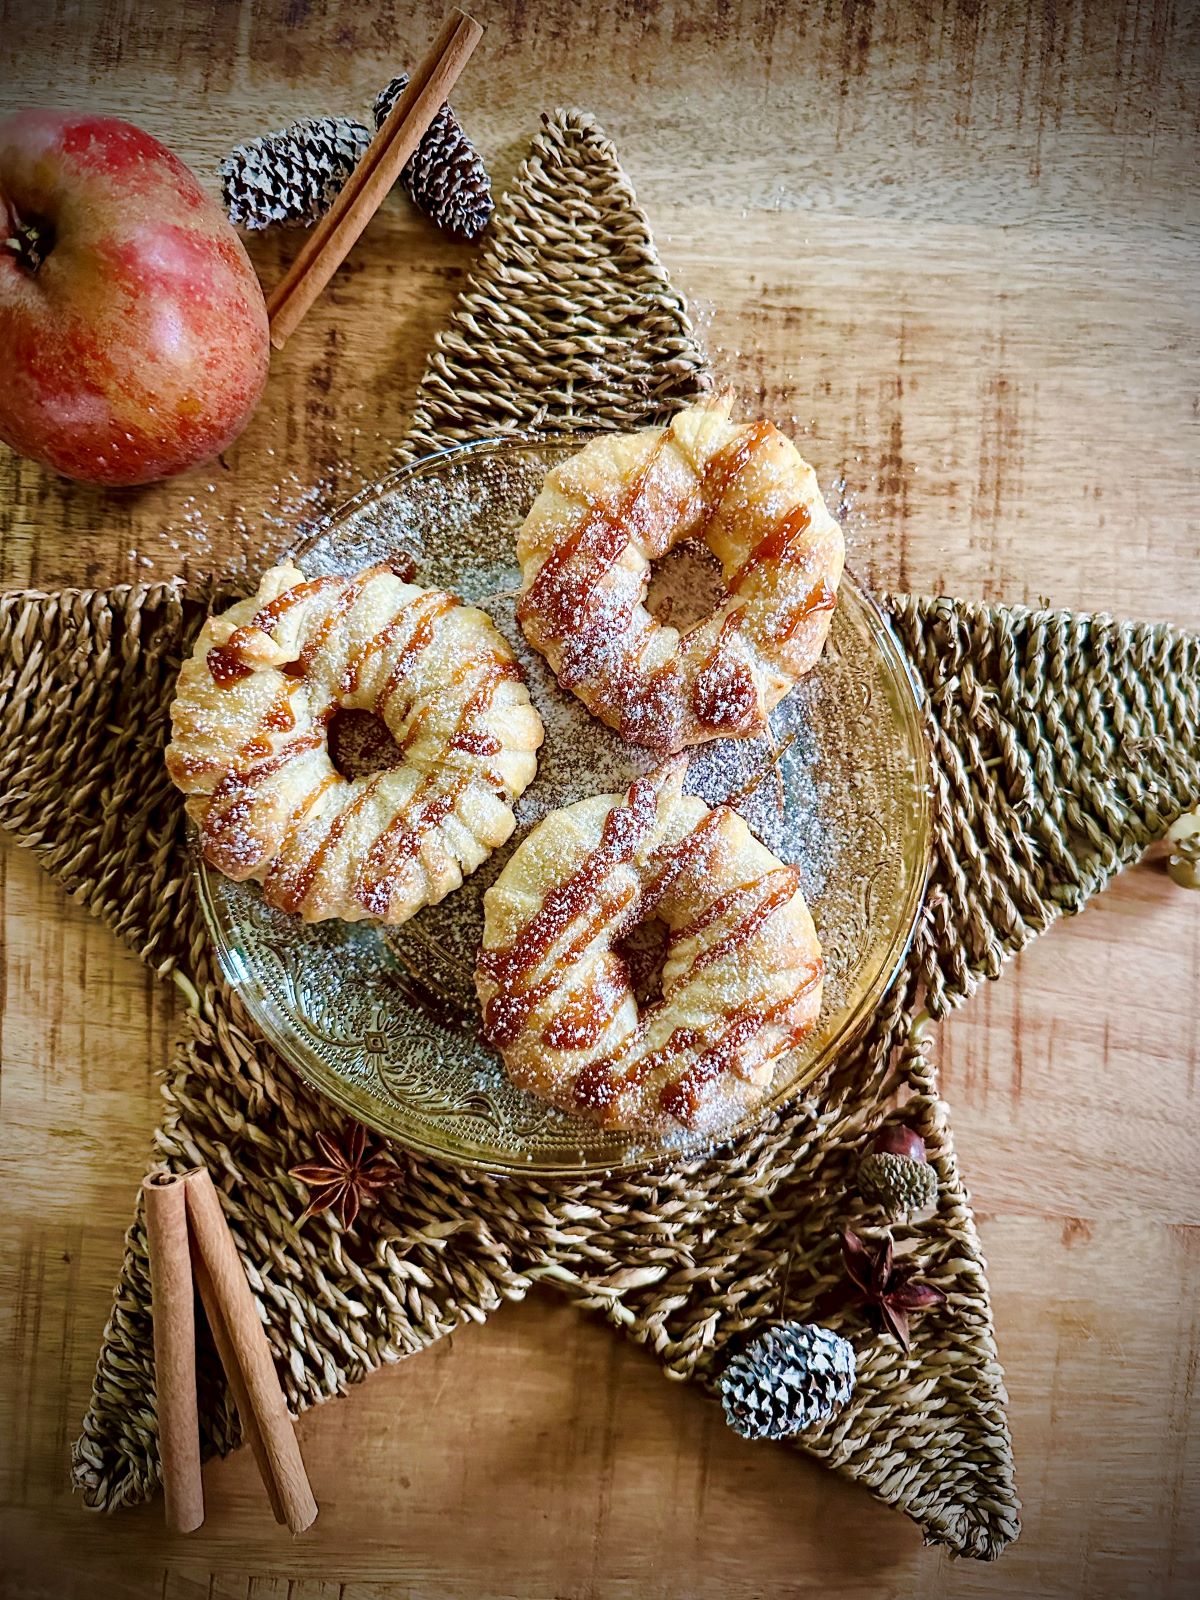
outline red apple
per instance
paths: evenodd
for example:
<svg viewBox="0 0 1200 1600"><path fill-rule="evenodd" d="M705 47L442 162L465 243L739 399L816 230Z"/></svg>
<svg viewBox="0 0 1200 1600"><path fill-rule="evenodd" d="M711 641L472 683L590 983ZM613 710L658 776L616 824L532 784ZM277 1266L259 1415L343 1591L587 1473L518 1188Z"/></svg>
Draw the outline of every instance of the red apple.
<svg viewBox="0 0 1200 1600"><path fill-rule="evenodd" d="M161 480L221 451L241 432L262 393L269 357L267 318L261 287L238 236L186 165L157 140L129 123L109 117L28 109L0 122L0 435L13 449L73 478L115 486Z"/></svg>

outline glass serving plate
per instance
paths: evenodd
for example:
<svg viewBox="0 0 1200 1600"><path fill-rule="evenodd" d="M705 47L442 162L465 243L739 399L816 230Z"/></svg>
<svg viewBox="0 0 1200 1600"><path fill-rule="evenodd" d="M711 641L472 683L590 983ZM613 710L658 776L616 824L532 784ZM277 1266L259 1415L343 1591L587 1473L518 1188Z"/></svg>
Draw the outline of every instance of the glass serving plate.
<svg viewBox="0 0 1200 1600"><path fill-rule="evenodd" d="M578 435L567 441L488 441L430 456L361 493L320 525L296 556L306 575L355 571L380 560L414 563L417 582L452 590L489 613L520 659L547 732L536 779L518 803L514 837L456 892L395 930L334 922L312 925L266 906L256 885L234 883L199 861L201 897L223 970L266 1035L308 1081L344 1111L415 1151L492 1171L579 1176L694 1158L714 1143L712 1132L655 1139L609 1131L554 1109L509 1084L498 1057L481 1037L472 974L482 929L482 897L521 838L549 811L589 795L622 791L654 761L594 719L527 645L515 617L517 532L548 470L581 446ZM724 1143L813 1082L865 1025L895 974L911 936L924 891L930 842L929 766L916 684L884 616L847 574L822 662L771 715L771 733L751 741L719 741L694 752L685 787L715 804L732 796L751 827L776 854L799 867L828 962L822 1015L810 1038L781 1061L763 1103L719 1136ZM716 594L708 555L675 552L659 566L649 603L661 609L664 587L680 626L708 608Z"/></svg>

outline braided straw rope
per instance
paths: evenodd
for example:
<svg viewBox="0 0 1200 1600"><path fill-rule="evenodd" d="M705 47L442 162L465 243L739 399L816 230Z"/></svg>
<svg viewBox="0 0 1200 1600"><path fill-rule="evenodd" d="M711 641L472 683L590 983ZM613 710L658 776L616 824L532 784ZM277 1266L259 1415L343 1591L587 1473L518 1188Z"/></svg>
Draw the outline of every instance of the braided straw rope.
<svg viewBox="0 0 1200 1600"><path fill-rule="evenodd" d="M612 144L587 113L563 111L545 117L529 156L493 218L478 267L449 327L439 336L423 377L417 410L400 455L411 460L449 444L510 431L641 426L709 389L708 369L694 339L684 300L667 278L651 238L650 229Z"/></svg>
<svg viewBox="0 0 1200 1600"><path fill-rule="evenodd" d="M168 1075L156 1156L175 1167L206 1163L217 1181L293 1407L298 1412L545 1280L654 1350L670 1376L713 1386L730 1345L778 1309L779 1282L790 1259L788 1315L801 1317L837 1276L835 1231L843 1221L871 1232L852 1179L865 1139L898 1110L925 1137L940 1184L936 1212L897 1233L950 1300L921 1319L911 1356L846 1324L859 1349L859 1382L848 1409L799 1443L916 1519L929 1539L976 1557L995 1557L1018 1531L1010 1447L983 1260L931 1060L927 1017L941 1017L1062 911L1073 911L1164 828L1200 788L1200 770L1189 734L1200 708L1200 641L1165 628L940 600L892 599L892 613L926 687L938 798L932 886L907 966L860 1045L809 1095L706 1163L605 1181L555 1183L488 1177L409 1157L401 1183L348 1234L329 1213L296 1228L306 1197L287 1170L307 1158L334 1115L282 1063L215 975L189 883L180 806L161 765L172 679L211 599L159 585L0 599L0 822L159 971L175 970L192 1006ZM547 121L498 216L486 256L430 362L407 455L450 437L539 423L629 426L694 397L707 381L681 302L666 280L613 149L586 115L562 112ZM146 1498L159 1482L146 1234L134 1220L75 1464L75 1479L90 1506L109 1508ZM224 1452L237 1442L237 1423L218 1373L201 1372L204 1449Z"/></svg>

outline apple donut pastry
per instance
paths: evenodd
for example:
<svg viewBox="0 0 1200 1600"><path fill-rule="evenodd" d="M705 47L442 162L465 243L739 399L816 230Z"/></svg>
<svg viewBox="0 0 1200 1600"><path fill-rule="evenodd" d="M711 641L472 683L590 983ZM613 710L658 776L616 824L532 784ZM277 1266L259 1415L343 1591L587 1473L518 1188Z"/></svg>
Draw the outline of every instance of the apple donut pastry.
<svg viewBox="0 0 1200 1600"><path fill-rule="evenodd" d="M747 737L763 727L768 713L817 661L828 633L845 554L841 530L824 503L813 471L790 441L770 423L731 424L729 396L685 408L666 427L602 436L550 472L520 532L517 549L523 577L517 613L529 642L547 658L563 687L573 691L595 715L631 741L667 753L719 737ZM700 538L721 563L726 597L713 613L684 632L652 617L644 602L653 561L684 539Z"/></svg>
<svg viewBox="0 0 1200 1600"><path fill-rule="evenodd" d="M778 1060L811 1030L820 1012L824 971L819 942L800 889L799 871L777 860L730 807L711 809L699 798L681 793L686 762L680 759L634 782L626 794L592 797L551 813L521 843L485 897L485 929L476 978L486 1036L500 1051L511 1080L561 1108L615 1128L661 1133L681 1127L718 1129L761 1100ZM657 915L669 932L660 999L639 1012L627 964L613 945L635 927Z"/></svg>
<svg viewBox="0 0 1200 1600"><path fill-rule="evenodd" d="M234 880L258 880L269 904L310 921L370 919L396 925L451 892L514 828L513 803L533 778L543 730L508 646L485 614L450 594L405 583L385 564L352 576L306 578L297 567L282 564L264 574L256 595L209 619L179 677L166 765L199 829L204 858ZM380 717L401 750L401 765L352 780L338 772L329 754L327 728L338 709L369 711Z"/></svg>

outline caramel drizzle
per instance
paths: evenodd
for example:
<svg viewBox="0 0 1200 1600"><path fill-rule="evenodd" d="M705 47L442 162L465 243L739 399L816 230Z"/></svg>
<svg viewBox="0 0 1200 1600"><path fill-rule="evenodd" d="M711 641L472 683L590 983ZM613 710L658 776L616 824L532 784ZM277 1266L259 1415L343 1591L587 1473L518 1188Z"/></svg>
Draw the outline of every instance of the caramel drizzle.
<svg viewBox="0 0 1200 1600"><path fill-rule="evenodd" d="M561 614L557 625L561 655L557 678L562 687L573 690L595 672L589 657L601 630L611 638L620 641L623 674L633 676L640 658L649 641L647 637L635 653L631 652L628 634L638 602L636 594L631 592L625 596L620 608L606 612L602 620L579 613L579 624L564 633L565 619Z"/></svg>
<svg viewBox="0 0 1200 1600"><path fill-rule="evenodd" d="M819 957L812 963L804 980L785 997L771 1006L763 1007L757 1002L747 1002L729 1017L727 1030L714 1044L701 1051L683 1072L660 1091L659 1104L663 1111L685 1125L693 1120L698 1109L703 1088L710 1082L735 1067L738 1052L760 1032L780 1021L823 982L825 971L824 963ZM811 1031L813 1020L800 1019L793 1022L764 1063L792 1048ZM669 1041L663 1064L670 1064Z"/></svg>
<svg viewBox="0 0 1200 1600"><path fill-rule="evenodd" d="M433 595L427 597L431 602L431 609L419 621L376 696L374 707L375 714L384 717L386 706L403 681L411 675L417 661L431 643L438 620L460 603L455 596L435 591Z"/></svg>
<svg viewBox="0 0 1200 1600"><path fill-rule="evenodd" d="M644 892L640 908L643 920L647 920L656 913L663 900L676 885L684 872L697 863L702 852L716 843L725 820L730 814L727 807L719 807L707 812L690 832L674 845L657 852L650 863L653 873Z"/></svg>
<svg viewBox="0 0 1200 1600"><path fill-rule="evenodd" d="M801 983L772 1007L763 1008L759 1002L747 1002L725 1018L725 1032L708 1044L680 1076L662 1088L660 1107L681 1121L688 1120L674 1104L680 1095L693 1095L689 1115L694 1115L701 1086L735 1065L736 1052L805 997L823 979L824 965L819 956ZM580 1075L573 1090L576 1102L581 1108L601 1109L626 1089L637 1086L658 1070L669 1068L683 1056L705 1042L699 1029L677 1028L657 1051L641 1054L651 1024L665 1009L671 997L666 996L640 1020L638 1028L624 1043L616 1055L588 1065ZM733 928L699 955L672 987L672 996L692 978L696 972L749 941L772 915L793 899L799 888L800 874L793 866L774 870L749 886L741 885L710 905L693 926L672 936L672 945L717 921L746 890L779 880ZM802 1034L785 1041L787 1048Z"/></svg>
<svg viewBox="0 0 1200 1600"><path fill-rule="evenodd" d="M754 795L766 780L773 775L777 781L777 803L782 808L785 796L781 772L781 764L788 751L795 742L798 734L793 730L786 735L783 740L775 744L772 738L773 749L770 755L739 789L728 795L724 803L728 807L734 809Z"/></svg>
<svg viewBox="0 0 1200 1600"><path fill-rule="evenodd" d="M797 869L791 866L773 870L751 887L762 887L774 878L776 882L753 908L719 940L699 953L691 965L688 977L719 960L738 948L747 944L776 912L793 900L800 888L801 876ZM711 925L702 921L701 926Z"/></svg>
<svg viewBox="0 0 1200 1600"><path fill-rule="evenodd" d="M679 659L671 659L647 675L639 676L640 658L649 641L647 637L631 661L627 650L623 652L625 672L613 674L611 682L594 684L591 691L597 704L617 716L619 729L623 736L635 743L647 740L647 723L661 731L662 737L655 742L666 750L673 748L674 729L677 713L673 703L684 680ZM565 687L572 687L571 683L559 676ZM576 681L581 681L586 674L580 674Z"/></svg>
<svg viewBox="0 0 1200 1600"><path fill-rule="evenodd" d="M283 690L264 716L263 725L273 731L284 732L295 728L295 716L288 691Z"/></svg>
<svg viewBox="0 0 1200 1600"><path fill-rule="evenodd" d="M268 759L258 761L246 769L232 768L214 789L211 798L215 801L230 797L240 790L258 786L264 779L277 773L298 756L320 747L324 740L324 729L314 728L296 738Z"/></svg>
<svg viewBox="0 0 1200 1600"><path fill-rule="evenodd" d="M775 911L792 900L800 887L801 875L795 866L780 866L748 883L737 885L710 903L691 924L674 932L671 937L672 946L683 943L686 939L696 937L721 919L743 898L774 883L745 918L726 933L720 941L700 952L689 970L689 975L721 958L739 944L746 942Z"/></svg>
<svg viewBox="0 0 1200 1600"><path fill-rule="evenodd" d="M433 718L438 707L428 699L410 722L398 746L401 755L405 757L416 744L426 725ZM469 659L464 663L460 663L451 674L451 685L457 689L474 668L475 663ZM439 755L448 756L454 735L446 742Z"/></svg>
<svg viewBox="0 0 1200 1600"><path fill-rule="evenodd" d="M484 730L468 730L456 736L452 743L453 748L481 758L500 753L502 746L499 740Z"/></svg>
<svg viewBox="0 0 1200 1600"><path fill-rule="evenodd" d="M304 820L312 811L326 792L342 781L340 774L335 771L327 774L317 783L294 809L289 818L277 856L282 856L286 854ZM268 882L271 876L269 872Z"/></svg>
<svg viewBox="0 0 1200 1600"><path fill-rule="evenodd" d="M786 513L766 535L757 542L727 585L730 595L738 593L752 573L766 562L780 563L790 559L800 538L811 526L811 512L802 503Z"/></svg>
<svg viewBox="0 0 1200 1600"><path fill-rule="evenodd" d="M618 504L593 506L570 534L553 549L517 609L522 622L536 614L549 625L554 636L562 636L569 616L581 619L581 626L560 639L563 656L557 675L564 688L575 689L590 675L587 659L597 623L583 620L603 577L620 558L630 540L629 524L644 498L652 469L670 436L665 429ZM733 481L774 427L769 423L755 423L708 463L703 479L702 497L706 510L701 532L706 533ZM652 674L638 699L644 704L665 693L670 678L678 675L675 663L667 663ZM636 596L627 598L623 612L605 618L603 625L615 637L627 632L636 604ZM624 675L633 678L655 628L646 628L635 649L625 651ZM559 580L564 568L581 548L590 562L572 587ZM641 720L633 708L624 708L621 715L621 730L628 734ZM607 704L619 707L622 697L614 693ZM749 692L753 695L753 682L746 673Z"/></svg>
<svg viewBox="0 0 1200 1600"><path fill-rule="evenodd" d="M299 911L330 851L338 841L351 821L363 808L376 791L381 774L375 774L350 804L336 812L323 838L297 872L282 882L286 869L277 871L275 866L268 875L264 889L269 888L274 897L272 903L292 915ZM276 856L277 866L283 858Z"/></svg>
<svg viewBox="0 0 1200 1600"><path fill-rule="evenodd" d="M357 873L352 893L374 915L387 916L395 879L401 867L418 855L426 833L441 824L454 809L474 778L471 774L461 775L443 792L430 796L428 791L436 786L442 776L435 772L424 776L408 802L387 827L377 835ZM331 849L337 844L351 820L360 812L374 794L385 773L375 773L351 803L336 814L321 843L314 850L300 872L280 891L276 903L286 911L297 912L306 898ZM320 795L318 790L305 805L305 810Z"/></svg>
<svg viewBox="0 0 1200 1600"><path fill-rule="evenodd" d="M522 682L522 673L516 662L494 654L488 661L483 679L465 704L458 725L447 746L448 751L456 750L482 758L499 754L502 748L501 742L487 730L474 725L490 710L497 691L503 682Z"/></svg>
<svg viewBox="0 0 1200 1600"><path fill-rule="evenodd" d="M224 645L212 647L207 653L206 663L214 682L224 688L252 674L254 668L245 661L241 650L250 643L254 632L270 633L295 605L314 596L340 580L327 576L303 582L283 591L254 615L249 623L236 628Z"/></svg>
<svg viewBox="0 0 1200 1600"><path fill-rule="evenodd" d="M541 1040L549 1049L575 1050L593 1047L623 1003L629 991L626 973L616 982L610 973L601 975L600 979L569 998L562 1009L541 1034Z"/></svg>
<svg viewBox="0 0 1200 1600"><path fill-rule="evenodd" d="M296 675L301 677L307 674L313 662L324 649L333 630L347 615L360 598L369 582L381 575L392 576L390 565L381 563L364 571L345 583L332 604L304 643L295 663Z"/></svg>
<svg viewBox="0 0 1200 1600"><path fill-rule="evenodd" d="M206 663L214 682L221 688L252 675L254 668L246 664L242 652L254 632L270 632L288 611L302 599L314 596L336 580L325 577L294 586L284 591L255 614L250 623L234 630L226 644L208 650ZM286 664L284 670L297 677L305 675L319 650L323 648L334 623L346 614L370 579L391 570L384 563L363 573L346 585L318 628L302 648L296 662ZM259 732L237 753L235 767L269 753L270 745L262 739L262 730L289 731L296 725L288 690L284 689L264 715ZM189 778L214 769L218 764L186 757L177 767Z"/></svg>
<svg viewBox="0 0 1200 1600"><path fill-rule="evenodd" d="M375 840L357 874L353 892L361 904L374 915L387 916L395 880L401 869L418 856L425 836L450 817L476 778L474 770L457 774L441 793L429 793L448 776L436 767L421 780L407 804ZM483 679L462 707L439 761L455 749L469 750L468 740L475 736L481 742L492 737L472 725L489 708L499 683L521 677L516 664L494 655L487 664ZM435 612L416 629L414 640L428 624L431 636L433 622L441 612ZM479 664L472 660L463 671L463 677ZM407 748L414 731L411 727L401 748ZM502 790L504 782L493 776L493 780ZM390 692L392 673L384 690ZM494 739L496 753L502 747Z"/></svg>
<svg viewBox="0 0 1200 1600"><path fill-rule="evenodd" d="M206 854L218 847L223 833L240 820L246 792L278 773L299 756L322 746L326 737L323 723L295 740L268 759L271 747L268 730L284 732L296 727L288 691L284 690L267 710L258 731L238 753L233 765L214 791L203 825ZM270 633L294 606L323 592L340 580L323 577L292 586L259 610L248 625L235 630L224 646L208 651L207 662L211 675L220 686L235 681L251 672L240 653L255 631ZM391 570L382 563L343 583L334 603L306 641L292 667L294 676L304 676L336 625L354 605L370 580ZM350 817L335 818L336 832L324 841L299 875L300 892L284 891L277 902L288 911L297 910L323 857ZM283 855L303 819L336 778L336 774L319 782L292 811L276 861ZM276 882L276 868L267 873L264 890Z"/></svg>
<svg viewBox="0 0 1200 1600"><path fill-rule="evenodd" d="M603 578L620 557L631 540L630 524L645 495L652 470L666 446L669 431L665 429L654 443L646 459L615 504L598 503L589 507L570 534L553 548L516 610L522 623L537 614L548 618L556 629L561 631L567 619L564 609L564 598L573 598L572 612L578 615L587 606ZM586 563L572 586L566 585L564 570L578 552L583 554Z"/></svg>
<svg viewBox="0 0 1200 1600"><path fill-rule="evenodd" d="M530 1018L546 999L558 990L573 967L586 951L598 934L624 913L636 898L636 886L627 886L610 898L598 897L596 904L582 915L582 922L556 962L556 970L538 983L532 984L527 980L507 990L499 988L485 1010L485 1035L499 1047L513 1044L528 1024Z"/></svg>
<svg viewBox="0 0 1200 1600"><path fill-rule="evenodd" d="M436 759L440 762L449 758L453 752L460 751L481 760L502 753L502 742L477 724L489 712L500 684L507 681L523 682L523 674L515 662L493 655L488 660L482 680L465 703L455 727ZM432 702L427 702L409 724L398 746L401 755L406 755L418 740L437 708ZM506 780L499 768L486 772L486 780L497 793L503 795L507 793ZM457 686L478 667L479 661L470 660L455 672L451 681Z"/></svg>
<svg viewBox="0 0 1200 1600"><path fill-rule="evenodd" d="M217 771L227 772L231 766L236 768L270 754L271 744L263 731L282 732L291 731L295 726L295 718L288 694L284 690L267 710L259 727L249 740L239 748L231 764L227 759L212 760L197 756L180 756L172 750L168 757L168 768L176 782Z"/></svg>
<svg viewBox="0 0 1200 1600"><path fill-rule="evenodd" d="M497 690L505 683L524 683L524 677L521 667L513 658L495 655L489 664L486 677L467 706L465 715L474 721L491 710ZM460 727L451 743L454 748L470 749L460 722ZM480 731L479 738L491 740L491 748L485 753L498 753L502 745L490 736Z"/></svg>
<svg viewBox="0 0 1200 1600"><path fill-rule="evenodd" d="M777 431L771 422L759 420L750 425L712 457L706 466L703 479L702 496L706 508L704 520L698 532L700 538L706 537L737 477L745 470L766 440Z"/></svg>
<svg viewBox="0 0 1200 1600"><path fill-rule="evenodd" d="M250 676L253 669L244 662L238 647L243 641L239 640L240 629L234 631L226 645L211 647L207 654L206 661L211 677L218 687L227 687Z"/></svg>
<svg viewBox="0 0 1200 1600"><path fill-rule="evenodd" d="M314 729L299 736L274 755L245 768L235 767L228 771L214 789L201 826L205 855L211 860L219 853L224 835L245 822L249 793L266 779L280 772L296 758L320 747L324 741L323 729Z"/></svg>
<svg viewBox="0 0 1200 1600"><path fill-rule="evenodd" d="M453 811L473 780L473 774L461 775L441 793L427 795L442 775L432 772L423 778L407 804L373 842L365 860L360 866L353 889L354 897L373 915L385 917L388 913L396 879L401 869L419 855L426 834L439 826Z"/></svg>
<svg viewBox="0 0 1200 1600"><path fill-rule="evenodd" d="M785 642L791 639L803 623L815 614L832 612L836 608L837 600L835 594L822 578L814 587L792 614L778 626L775 635L776 642Z"/></svg>
<svg viewBox="0 0 1200 1600"><path fill-rule="evenodd" d="M536 1002L525 1007L518 1000L530 989L529 976L571 925L592 906L584 924L590 938L607 923L613 908L596 900L603 883L615 869L631 861L653 827L665 784L678 768L674 765L634 781L622 805L614 806L606 818L599 843L573 875L548 893L539 909L508 945L483 950L479 959L479 971L498 986L484 1010L484 1032L496 1044L516 1037Z"/></svg>
<svg viewBox="0 0 1200 1600"><path fill-rule="evenodd" d="M342 691L350 695L357 691L364 671L371 658L391 646L409 624L414 612L420 612L424 606L432 604L429 619L422 618L421 628L427 620L434 622L458 603L456 598L441 591L419 593L401 606L384 627L366 641L348 662L341 681ZM432 638L432 629L423 637L412 657L413 662ZM412 649L416 637L415 632L401 652L401 658ZM386 691L378 695L375 710L378 715L386 696Z"/></svg>
<svg viewBox="0 0 1200 1600"><path fill-rule="evenodd" d="M690 1052L699 1052L681 1073L664 1085L659 1095L659 1107L685 1124L698 1108L700 1091L705 1084L734 1068L738 1052L765 1028L779 1021L823 981L825 964L818 958L799 985L773 1004L764 1006L761 999L747 1001L722 1019L715 1037L694 1028L676 1028L659 1050L642 1055L635 1054L645 1039L640 1028L618 1056L588 1065L575 1084L575 1102L581 1107L597 1109L612 1103L624 1090L635 1088L657 1072L669 1068ZM786 1034L769 1059L792 1047L810 1029L807 1021Z"/></svg>
<svg viewBox="0 0 1200 1600"><path fill-rule="evenodd" d="M712 647L691 685L690 700L693 711L701 723L709 728L744 731L753 726L758 720L758 697L752 673L746 663L731 660L727 653L730 642L740 630L746 608L738 606L726 615Z"/></svg>

